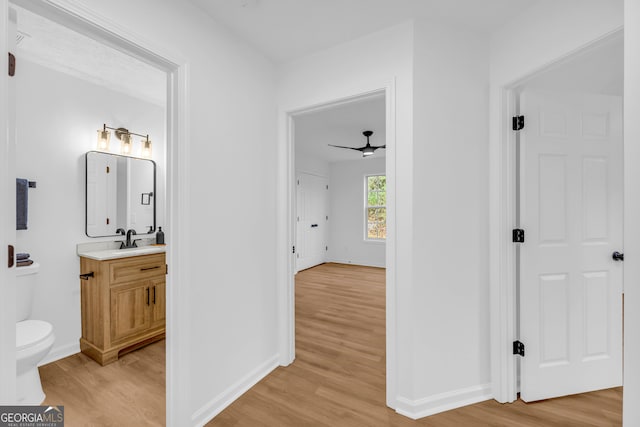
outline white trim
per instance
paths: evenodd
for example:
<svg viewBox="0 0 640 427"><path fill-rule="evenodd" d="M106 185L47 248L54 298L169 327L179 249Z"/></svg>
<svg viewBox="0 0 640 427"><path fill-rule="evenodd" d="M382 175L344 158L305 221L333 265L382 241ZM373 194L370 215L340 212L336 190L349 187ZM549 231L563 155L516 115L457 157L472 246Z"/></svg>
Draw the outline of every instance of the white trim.
<svg viewBox="0 0 640 427"><path fill-rule="evenodd" d="M212 399L198 410L194 412L191 418L192 425L199 426L203 426L211 420L243 394L272 372L279 364L279 355L275 355L259 366L233 385Z"/></svg>
<svg viewBox="0 0 640 427"><path fill-rule="evenodd" d="M516 338L516 313L515 274L516 250L511 238L511 230L516 226L515 191L515 136L511 130L509 120L515 113L515 98L511 92L501 87L498 97L502 108L499 120L500 145L496 147L492 139L490 174L491 189L490 202L490 284L491 366L492 388L495 400L502 403L512 402L517 399L517 393L513 386L517 376L515 359L512 353L512 343ZM498 150L498 159L493 155Z"/></svg>
<svg viewBox="0 0 640 427"><path fill-rule="evenodd" d="M14 126L9 125L16 122L9 117L16 112L10 107L9 78L6 72L8 65L6 52L11 52L12 42L8 37L12 27L9 23L9 5L7 0L0 0L0 49L2 53L0 60L0 68L3 72L0 78L0 121L0 176L0 199L9 209L4 208L0 215L0 258L3 262L0 266L0 405L6 405L15 403L16 395L16 378L15 322L16 318L15 307L15 267L10 269L7 265L8 253L8 245L16 246L15 215L15 188L13 183L15 178L15 169L13 159L15 151L15 146L12 135Z"/></svg>
<svg viewBox="0 0 640 427"><path fill-rule="evenodd" d="M167 175L167 211L166 220L168 241L172 242L167 248L167 261L170 267L167 277L167 307L166 406L167 410L166 425L171 426L181 426L189 417L189 405L187 381L190 377L188 364L184 353L188 348L188 334L177 332L189 330L188 318L181 315L189 312L188 301L188 286L170 286L174 283L191 283L188 269L183 267L190 256L188 243L189 225L184 219L189 205L188 149L189 133L188 107L189 103L189 64L181 55L143 37L116 21L96 13L78 0L42 0L38 2L27 0L14 0L15 4L45 17L146 62L167 73Z"/></svg>
<svg viewBox="0 0 640 427"><path fill-rule="evenodd" d="M415 420L435 414L488 400L492 398L491 389L491 384L482 384L426 397L416 400L411 400L398 395L398 407L395 412Z"/></svg>
<svg viewBox="0 0 640 427"><path fill-rule="evenodd" d="M313 172L309 172L305 170L299 169L297 169L296 172L296 176L299 174L303 174L310 175L321 178L328 179L329 179L329 176L324 175Z"/></svg>
<svg viewBox="0 0 640 427"><path fill-rule="evenodd" d="M396 78L390 81L386 81L328 99L317 99L306 105L287 106L279 108L277 219L277 268L279 315L279 335L280 365L286 366L293 362L295 355L295 337L294 260L291 249L295 242L295 181L293 116L300 113L314 111L358 100L385 95L386 111L386 144L387 208L386 275L386 394L388 407L395 408L396 402L397 372L396 359L396 272L395 217L396 213L395 198L395 179L396 167L395 163L396 131Z"/></svg>
<svg viewBox="0 0 640 427"><path fill-rule="evenodd" d="M386 269L385 265L378 265L373 263L353 262L355 261L345 260L336 259L332 259L327 261L327 263L342 264L347 265L368 267L381 268Z"/></svg>
<svg viewBox="0 0 640 427"><path fill-rule="evenodd" d="M609 40L622 35L622 26L579 47L499 87L492 87L491 109L490 168L490 280L491 376L494 399L501 403L514 402L517 398L518 382L516 369L517 365L512 352L512 343L516 338L516 267L515 246L511 241L511 230L516 226L516 199L515 176L516 170L515 147L515 136L511 128L510 120L517 110L515 89L539 73L546 71Z"/></svg>
<svg viewBox="0 0 640 427"><path fill-rule="evenodd" d="M78 341L77 343L73 343L62 346L56 347L54 346L44 359L37 365L42 366L65 358L71 356L80 352L80 346Z"/></svg>

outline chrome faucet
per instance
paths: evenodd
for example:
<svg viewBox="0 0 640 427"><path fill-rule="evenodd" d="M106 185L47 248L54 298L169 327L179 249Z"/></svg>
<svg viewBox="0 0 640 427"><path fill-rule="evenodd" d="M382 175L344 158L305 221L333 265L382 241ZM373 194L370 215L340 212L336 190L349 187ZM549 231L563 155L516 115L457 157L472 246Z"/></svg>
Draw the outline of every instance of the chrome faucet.
<svg viewBox="0 0 640 427"><path fill-rule="evenodd" d="M120 250L121 249L129 248L133 248L137 247L136 240L132 241L131 236L137 234L135 230L133 229L129 229L126 233L126 242L121 242Z"/></svg>

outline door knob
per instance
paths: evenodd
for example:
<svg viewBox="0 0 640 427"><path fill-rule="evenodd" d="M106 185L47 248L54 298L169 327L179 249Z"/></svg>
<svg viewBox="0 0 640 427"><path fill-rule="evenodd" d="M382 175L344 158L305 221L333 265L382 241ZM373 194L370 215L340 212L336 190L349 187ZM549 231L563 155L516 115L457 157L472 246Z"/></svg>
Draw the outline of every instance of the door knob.
<svg viewBox="0 0 640 427"><path fill-rule="evenodd" d="M617 251L615 251L612 255L612 259L616 261L624 261L624 254Z"/></svg>

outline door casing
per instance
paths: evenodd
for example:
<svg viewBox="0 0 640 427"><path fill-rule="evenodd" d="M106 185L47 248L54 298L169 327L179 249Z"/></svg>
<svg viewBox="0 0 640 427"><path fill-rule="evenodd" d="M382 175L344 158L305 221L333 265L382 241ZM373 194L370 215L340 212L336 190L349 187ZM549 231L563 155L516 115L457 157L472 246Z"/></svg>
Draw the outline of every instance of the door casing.
<svg viewBox="0 0 640 427"><path fill-rule="evenodd" d="M391 408L396 409L396 385L397 381L396 350L396 292L395 288L396 260L395 204L396 184L395 150L396 136L396 83L394 79L363 87L358 90L350 91L337 98L330 98L308 105L287 106L279 109L279 154L278 207L279 229L286 232L278 234L278 265L277 274L279 290L278 298L280 307L279 322L279 342L280 366L287 366L295 360L295 309L294 288L295 260L292 248L295 244L296 212L295 198L296 194L295 175L294 115L330 108L335 106L384 94L385 98L386 142L387 208L386 273L386 404Z"/></svg>

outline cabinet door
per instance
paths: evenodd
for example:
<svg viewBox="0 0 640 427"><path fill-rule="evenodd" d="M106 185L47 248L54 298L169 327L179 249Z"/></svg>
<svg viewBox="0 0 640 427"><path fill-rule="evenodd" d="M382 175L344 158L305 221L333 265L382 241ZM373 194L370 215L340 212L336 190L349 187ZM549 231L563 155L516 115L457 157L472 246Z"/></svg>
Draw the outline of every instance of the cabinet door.
<svg viewBox="0 0 640 427"><path fill-rule="evenodd" d="M110 292L111 302L111 337L114 342L134 335L143 332L149 328L151 324L150 316L151 292L149 280L140 282L133 282L111 287Z"/></svg>
<svg viewBox="0 0 640 427"><path fill-rule="evenodd" d="M165 277L154 279L150 282L151 289L152 306L151 313L151 326L156 327L165 326L165 308L166 310L165 297Z"/></svg>

